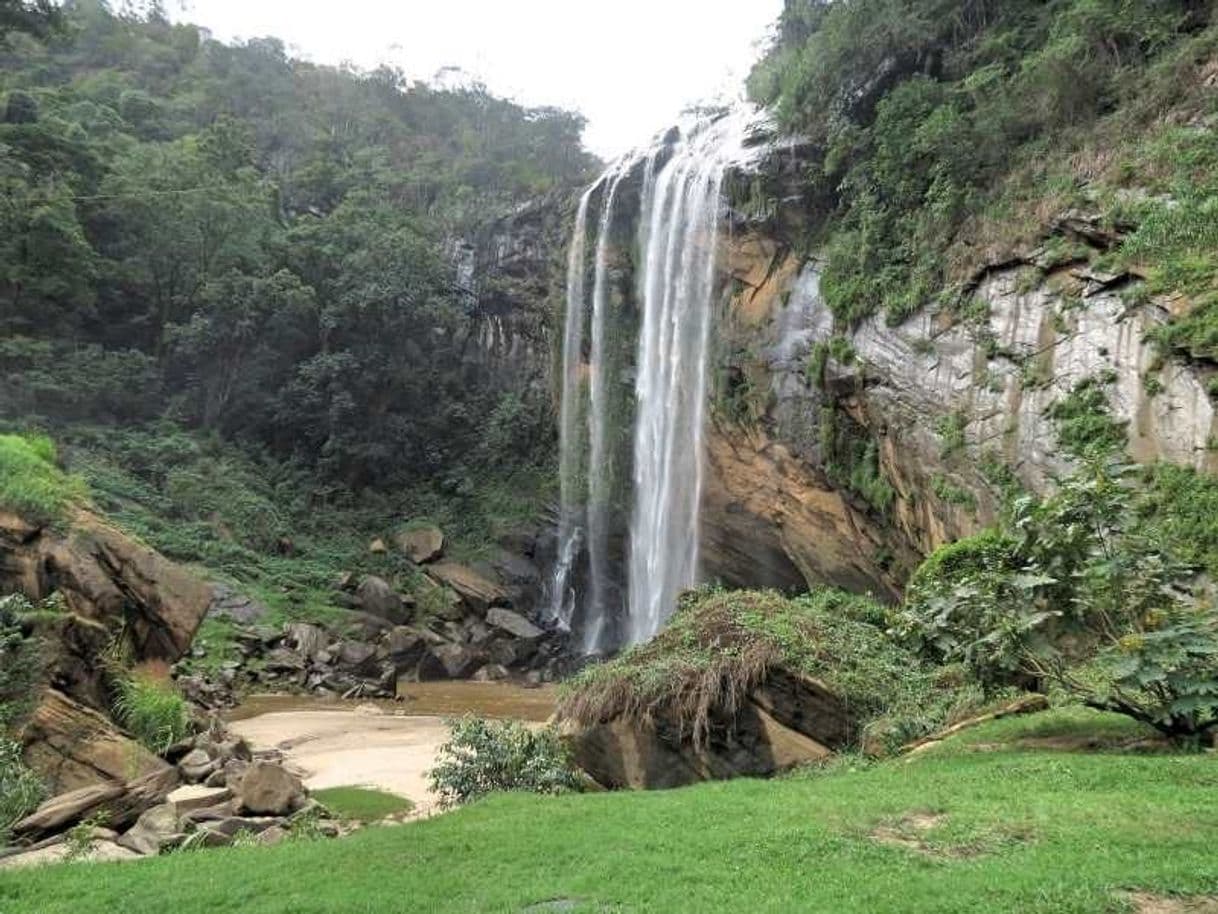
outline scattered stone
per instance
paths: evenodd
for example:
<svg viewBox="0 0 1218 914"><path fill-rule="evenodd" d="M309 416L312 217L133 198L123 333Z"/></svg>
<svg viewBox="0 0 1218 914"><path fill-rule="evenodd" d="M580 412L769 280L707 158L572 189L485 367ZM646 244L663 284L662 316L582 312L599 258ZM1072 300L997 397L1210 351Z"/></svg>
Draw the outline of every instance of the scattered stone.
<svg viewBox="0 0 1218 914"><path fill-rule="evenodd" d="M340 644L337 654L337 664L346 671L359 675L375 675L378 671L377 659L375 646L360 641L345 641Z"/></svg>
<svg viewBox="0 0 1218 914"><path fill-rule="evenodd" d="M466 679L485 663L485 655L464 645L447 643L432 647L424 656L419 667L418 674L421 681L441 679Z"/></svg>
<svg viewBox="0 0 1218 914"><path fill-rule="evenodd" d="M271 651L264 657L264 668L270 673L297 673L303 671L305 667L305 660L301 655L286 647L281 647Z"/></svg>
<svg viewBox="0 0 1218 914"><path fill-rule="evenodd" d="M279 765L257 760L248 767L235 791L239 809L245 812L278 816L290 813L304 802L305 796L304 789L300 779Z"/></svg>
<svg viewBox="0 0 1218 914"><path fill-rule="evenodd" d="M274 846L280 844L289 837L289 832L281 826L277 825L273 825L260 832L257 836L256 841L259 845L268 846Z"/></svg>
<svg viewBox="0 0 1218 914"><path fill-rule="evenodd" d="M519 614L511 610L500 608L492 608L487 612L486 619L487 624L505 631L519 639L529 641L536 641L544 635L543 631Z"/></svg>
<svg viewBox="0 0 1218 914"><path fill-rule="evenodd" d="M232 792L226 787L210 787L199 785L184 785L169 793L166 799L167 803L171 804L179 815L183 815L194 810L212 808L224 803L232 798Z"/></svg>
<svg viewBox="0 0 1218 914"><path fill-rule="evenodd" d="M219 767L219 763L215 760L204 750L200 748L196 748L183 757L177 766L185 780L191 783L198 783L204 781Z"/></svg>
<svg viewBox="0 0 1218 914"><path fill-rule="evenodd" d="M384 554L388 552L388 549L383 539L377 538L370 542L368 549L369 552L373 554Z"/></svg>
<svg viewBox="0 0 1218 914"><path fill-rule="evenodd" d="M486 650L491 661L505 667L512 667L519 659L516 643L507 639L496 639L487 646Z"/></svg>
<svg viewBox="0 0 1218 914"><path fill-rule="evenodd" d="M414 563L421 564L437 560L442 555L444 544L444 535L440 528L435 526L421 526L413 529L401 532L395 535L394 540L399 549Z"/></svg>
<svg viewBox="0 0 1218 914"><path fill-rule="evenodd" d="M484 682L501 681L509 678L510 674L506 668L498 664L489 664L480 668L472 677L473 681Z"/></svg>
<svg viewBox="0 0 1218 914"><path fill-rule="evenodd" d="M179 815L173 803L165 803L146 810L127 833L121 836L117 842L120 846L145 855L159 854L162 850L179 845L186 837Z"/></svg>
<svg viewBox="0 0 1218 914"><path fill-rule="evenodd" d="M217 618L226 618L241 624L248 624L260 621L269 613L269 608L264 604L224 584L216 583L212 585L212 600L207 612L208 617Z"/></svg>

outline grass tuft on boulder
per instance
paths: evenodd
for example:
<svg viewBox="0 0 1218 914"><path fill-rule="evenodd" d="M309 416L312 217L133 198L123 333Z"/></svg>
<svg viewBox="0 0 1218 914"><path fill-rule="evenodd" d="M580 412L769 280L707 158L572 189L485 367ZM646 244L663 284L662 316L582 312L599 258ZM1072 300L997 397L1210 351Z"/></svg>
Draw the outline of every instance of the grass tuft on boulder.
<svg viewBox="0 0 1218 914"><path fill-rule="evenodd" d="M646 724L661 720L675 721L679 732L699 744L706 740L714 712L735 713L750 691L778 667L817 680L843 701L853 724L853 742L862 739L868 730L880 730L888 746L927 733L946 722L963 700L974 698L967 688L923 664L914 654L888 637L882 627L885 609L871 599L824 588L790 599L774 591L735 591L705 588L686 593L665 629L651 641L628 650L614 660L586 668L569 683L560 699L559 716L586 727L620 717Z"/></svg>
<svg viewBox="0 0 1218 914"><path fill-rule="evenodd" d="M53 442L44 435L0 434L0 510L13 512L28 522L36 524L55 524L65 520L69 507L87 500L87 491L83 482L59 468L56 463L57 454Z"/></svg>

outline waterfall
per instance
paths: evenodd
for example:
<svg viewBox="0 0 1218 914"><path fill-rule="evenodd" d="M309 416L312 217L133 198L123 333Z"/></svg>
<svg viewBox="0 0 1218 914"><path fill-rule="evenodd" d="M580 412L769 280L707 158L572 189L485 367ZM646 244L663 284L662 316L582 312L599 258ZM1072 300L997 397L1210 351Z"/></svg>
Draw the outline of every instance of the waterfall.
<svg viewBox="0 0 1218 914"><path fill-rule="evenodd" d="M570 576L580 546L583 499L578 484L582 466L582 453L578 425L585 295L587 228L589 202L594 188L589 188L580 198L569 253L563 342L562 387L560 406L560 506L557 559L550 587L550 617L565 630L570 628L574 605L574 595L569 589Z"/></svg>
<svg viewBox="0 0 1218 914"><path fill-rule="evenodd" d="M555 607L566 598L580 538L580 495L590 582L579 609L566 608L564 619L577 617L584 652L593 653L650 639L672 612L678 594L698 580L699 510L703 478L703 429L706 417L709 349L716 286L722 187L727 168L746 159L746 141L757 118L751 110L740 109L687 130L670 131L651 149L629 155L613 165L581 198L570 255L564 340L561 430L563 500L558 564L555 573ZM612 246L627 236L614 231L623 187L639 178L633 311L624 303L625 313L638 314L633 367L612 364L606 350L614 305L610 290ZM619 501L630 504L629 541L621 559L627 583L624 603L609 586L612 562L610 539L617 484L610 398L632 380L634 393L631 445L623 462L632 461L631 490ZM586 453L575 426L582 390L583 327L587 314L586 265L590 197L600 191L592 285ZM587 467L587 491L574 492L577 466Z"/></svg>
<svg viewBox="0 0 1218 914"><path fill-rule="evenodd" d="M721 119L682 143L662 170L650 177L654 186L644 188L646 234L642 267L643 323L639 336L636 382L637 414L634 442L634 494L629 561L628 638L633 644L652 638L671 612L679 592L698 580L699 510L703 477L703 434L707 393L708 352L715 286L722 183L727 167L740 157L751 116L739 111Z"/></svg>

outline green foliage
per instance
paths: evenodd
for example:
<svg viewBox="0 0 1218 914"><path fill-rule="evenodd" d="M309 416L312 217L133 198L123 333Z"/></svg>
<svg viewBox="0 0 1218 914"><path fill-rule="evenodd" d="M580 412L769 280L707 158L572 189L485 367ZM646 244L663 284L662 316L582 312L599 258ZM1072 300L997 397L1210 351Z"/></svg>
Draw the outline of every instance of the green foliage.
<svg viewBox="0 0 1218 914"><path fill-rule="evenodd" d="M411 811L414 804L407 798L381 790L367 787L335 787L311 791L311 798L321 803L333 815L340 819L364 822L373 822Z"/></svg>
<svg viewBox="0 0 1218 914"><path fill-rule="evenodd" d="M833 482L850 490L881 514L887 514L896 498L895 490L884 475L880 465L878 444L861 426L834 405L821 408L819 432L822 461L825 471Z"/></svg>
<svg viewBox="0 0 1218 914"><path fill-rule="evenodd" d="M169 24L155 4L142 13L89 0L63 7L65 34L45 43L22 37L0 47L0 91L5 99L0 136L0 398L5 419L45 423L146 423L165 417L235 439L341 486L419 487L454 469L467 476L487 467L533 468L546 461L552 442L548 393L539 389L506 396L489 373L471 372L464 346L488 314L486 298L457 287L449 246L536 195L582 182L595 162L580 148L581 116L552 108L523 108L478 88L440 92L388 68L366 73L291 60L275 38L225 46L194 26Z"/></svg>
<svg viewBox="0 0 1218 914"><path fill-rule="evenodd" d="M849 366L855 361L856 353L849 337L836 335L826 340L819 340L812 346L805 369L805 374L809 382L823 388L826 382L825 372L830 359L843 366Z"/></svg>
<svg viewBox="0 0 1218 914"><path fill-rule="evenodd" d="M190 730L191 718L189 706L170 680L136 669L119 678L114 709L117 718L142 744L158 755L187 736Z"/></svg>
<svg viewBox="0 0 1218 914"><path fill-rule="evenodd" d="M965 431L968 423L967 417L963 412L957 411L939 418L934 429L941 439L940 454L945 459L963 450L966 443Z"/></svg>
<svg viewBox="0 0 1218 914"><path fill-rule="evenodd" d="M64 858L64 862L74 862L87 858L93 850L95 841L94 834L95 830L106 826L109 821L108 810L101 810L91 814L67 830L65 843L67 848Z"/></svg>
<svg viewBox="0 0 1218 914"><path fill-rule="evenodd" d="M866 766L852 761L816 776L710 784L688 789L547 797L508 793L417 824L360 831L340 841L156 857L133 866L97 867L42 867L5 874L6 914L79 914L84 897L94 909L208 914L237 902L250 914L280 914L286 897L297 896L319 911L350 911L353 896L373 911L413 910L520 911L540 903L585 912L608 909L714 914L739 911L741 887L748 887L751 910L903 914L1023 912L1073 914L1127 909L1127 891L1141 891L1184 903L1214 893L1214 759L1203 754L1148 754L1120 749L1122 743L1146 735L1111 715L1072 710L992 721L917 756ZM884 845L873 836L877 825L910 814L930 812L942 820L924 839L930 848ZM1046 738L1097 742L1109 751L1069 752L1046 749Z"/></svg>
<svg viewBox="0 0 1218 914"><path fill-rule="evenodd" d="M45 435L0 435L0 509L13 512L33 524L57 524L66 520L69 509L84 502L87 497L86 487L79 479L66 473L55 464L56 453L53 443Z"/></svg>
<svg viewBox="0 0 1218 914"><path fill-rule="evenodd" d="M949 479L941 474L935 474L931 480L931 487L934 494L945 503L973 510L977 507L976 497L968 490L955 484Z"/></svg>
<svg viewBox="0 0 1218 914"><path fill-rule="evenodd" d="M526 791L545 794L559 794L581 789L581 781L570 764L566 749L556 732L550 728L536 729L514 721L493 722L469 716L450 722L452 732L449 740L440 747L437 763L429 772L432 787L446 807L464 804L498 791Z"/></svg>
<svg viewBox="0 0 1218 914"><path fill-rule="evenodd" d="M887 636L881 626L886 610L871 599L825 588L791 599L772 591L734 591L706 588L683 595L676 614L653 641L632 648L610 662L587 667L569 683L560 703L560 715L586 724L619 716L642 718L662 717L696 743L706 739L715 707L736 707L771 668L782 667L821 680L850 709L853 745L869 731L892 748L941 726L960 697L958 689L939 682L936 673Z"/></svg>
<svg viewBox="0 0 1218 914"><path fill-rule="evenodd" d="M1127 443L1126 423L1112 419L1107 390L1113 379L1110 375L1080 380L1070 393L1049 407L1048 416L1056 422L1058 440L1064 450L1072 456L1079 458L1111 456L1123 452Z"/></svg>
<svg viewBox="0 0 1218 914"><path fill-rule="evenodd" d="M34 810L48 793L41 779L24 762L20 743L0 732L0 849L7 845L12 826Z"/></svg>
<svg viewBox="0 0 1218 914"><path fill-rule="evenodd" d="M1065 148L1099 118L1123 115L1130 82L1142 76L1166 93L1179 84L1179 74L1155 69L1209 14L1186 0L1082 0L994 2L987 0L795 0L786 5L774 44L749 78L754 99L774 106L782 125L818 143L823 157L809 169L809 199L827 201L823 246L828 258L822 285L828 306L846 326L882 310L894 324L936 298L948 283L947 260L970 242L962 231L979 212L1005 222L1001 208L1024 203L1003 184L1022 167L1035 174L1032 200L1053 194L1044 165L1047 151ZM1160 205L1145 223L1145 238L1131 245L1130 255L1163 242L1183 251L1204 249L1211 241L1201 194L1195 208Z"/></svg>
<svg viewBox="0 0 1218 914"><path fill-rule="evenodd" d="M1148 334L1148 338L1167 351L1178 351L1194 359L1218 361L1218 295L1204 294L1188 313L1153 330Z"/></svg>
<svg viewBox="0 0 1218 914"><path fill-rule="evenodd" d="M1017 500L1004 530L988 532L940 549L913 576L899 627L918 646L941 660L965 662L985 681L1002 681L1016 672L1045 679L1091 705L1129 715L1177 739L1192 738L1218 726L1218 610L1194 575L1196 548L1176 549L1185 531L1197 523L1195 509L1182 519L1163 508L1179 498L1179 492L1164 491L1140 498L1137 469L1096 457L1062 482L1054 494L1040 502L1028 496ZM1180 482L1167 471L1167 485Z"/></svg>

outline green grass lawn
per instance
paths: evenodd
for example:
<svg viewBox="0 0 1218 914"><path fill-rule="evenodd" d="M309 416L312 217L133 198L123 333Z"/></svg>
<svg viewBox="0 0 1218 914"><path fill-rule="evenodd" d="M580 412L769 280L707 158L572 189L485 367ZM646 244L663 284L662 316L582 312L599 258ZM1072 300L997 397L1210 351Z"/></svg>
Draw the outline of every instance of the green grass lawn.
<svg viewBox="0 0 1218 914"><path fill-rule="evenodd" d="M410 811L414 806L411 800L396 794L373 788L344 786L312 791L313 798L324 804L334 816L340 819L367 822L376 822L389 816Z"/></svg>
<svg viewBox="0 0 1218 914"><path fill-rule="evenodd" d="M1019 739L1077 735L1100 718L1076 711L994 723L918 756L874 765L847 763L777 781L714 783L671 792L594 794L554 798L501 795L449 815L398 827L369 828L343 840L190 853L131 864L73 865L0 876L0 910L7 914L47 914L121 911L128 914L244 912L248 914L389 914L393 912L518 912L548 900L571 899L575 905L533 909L632 912L952 912L1036 912L1040 914L1125 911L1125 890L1195 895L1218 893L1218 761L1211 755L1076 753L1019 748ZM1096 731L1117 741L1135 732L1108 719Z"/></svg>

